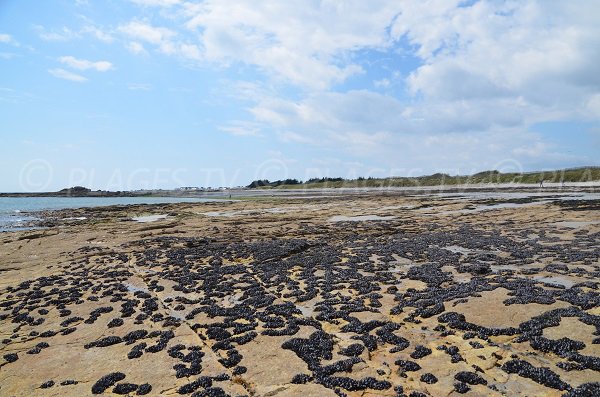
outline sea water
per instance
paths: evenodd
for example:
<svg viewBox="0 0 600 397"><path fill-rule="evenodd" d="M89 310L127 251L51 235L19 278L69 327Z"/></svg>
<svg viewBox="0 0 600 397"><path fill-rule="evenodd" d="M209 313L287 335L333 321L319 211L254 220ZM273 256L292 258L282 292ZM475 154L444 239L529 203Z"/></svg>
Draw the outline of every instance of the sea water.
<svg viewBox="0 0 600 397"><path fill-rule="evenodd" d="M214 201L217 199L195 198L159 197L0 197L0 232L18 230L28 229L27 223L36 219L35 211L65 209L74 208L119 205L144 204L178 203L181 202L197 202Z"/></svg>

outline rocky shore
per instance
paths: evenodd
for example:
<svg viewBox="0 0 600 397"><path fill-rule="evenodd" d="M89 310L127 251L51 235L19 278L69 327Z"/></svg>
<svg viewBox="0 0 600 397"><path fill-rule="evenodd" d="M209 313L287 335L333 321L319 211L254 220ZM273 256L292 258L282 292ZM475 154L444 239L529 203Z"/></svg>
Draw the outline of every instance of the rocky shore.
<svg viewBox="0 0 600 397"><path fill-rule="evenodd" d="M552 196L537 195L501 198L433 195L401 195L391 192L303 198L276 197L241 201L105 207L55 211L44 215L44 229L0 234L0 396L84 396L89 395L210 396L596 396L600 395L600 200L582 197L557 199Z"/></svg>

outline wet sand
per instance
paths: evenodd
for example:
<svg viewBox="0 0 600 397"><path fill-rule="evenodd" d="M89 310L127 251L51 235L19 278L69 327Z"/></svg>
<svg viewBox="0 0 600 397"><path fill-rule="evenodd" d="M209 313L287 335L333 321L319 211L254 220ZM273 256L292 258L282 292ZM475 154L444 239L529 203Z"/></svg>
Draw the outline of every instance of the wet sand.
<svg viewBox="0 0 600 397"><path fill-rule="evenodd" d="M0 396L84 396L89 395L230 396L595 396L600 395L600 202L596 200L554 200L543 195L500 200L455 196L414 196L375 192L345 196L300 198L278 197L232 202L190 203L54 211L45 229L0 234Z"/></svg>

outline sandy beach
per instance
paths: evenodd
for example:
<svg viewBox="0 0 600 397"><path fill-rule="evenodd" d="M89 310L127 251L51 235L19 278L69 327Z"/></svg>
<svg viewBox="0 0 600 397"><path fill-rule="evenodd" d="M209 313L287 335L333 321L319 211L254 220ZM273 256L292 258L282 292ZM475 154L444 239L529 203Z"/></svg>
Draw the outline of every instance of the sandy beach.
<svg viewBox="0 0 600 397"><path fill-rule="evenodd" d="M0 396L84 396L88 395L229 396L587 396L600 395L600 200L579 191L561 198L537 190L510 195L413 195L391 191L303 197L265 197L235 201L122 206L59 210L46 214L45 229L0 233Z"/></svg>

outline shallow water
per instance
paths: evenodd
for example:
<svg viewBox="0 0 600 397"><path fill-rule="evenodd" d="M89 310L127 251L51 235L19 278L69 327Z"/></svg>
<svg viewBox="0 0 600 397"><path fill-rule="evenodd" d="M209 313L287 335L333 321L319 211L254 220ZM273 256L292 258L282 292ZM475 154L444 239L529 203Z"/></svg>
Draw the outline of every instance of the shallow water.
<svg viewBox="0 0 600 397"><path fill-rule="evenodd" d="M133 217L132 220L141 223L145 223L152 222L165 219L167 218L167 214L158 214L156 215L149 215L145 216Z"/></svg>
<svg viewBox="0 0 600 397"><path fill-rule="evenodd" d="M125 285L128 291L133 292L143 292L148 293L149 291L145 288L134 285L130 283L125 283Z"/></svg>
<svg viewBox="0 0 600 397"><path fill-rule="evenodd" d="M387 216L369 215L347 216L337 215L339 216L334 216L328 219L329 222L350 222L373 221L379 221L392 220L396 218L395 216Z"/></svg>
<svg viewBox="0 0 600 397"><path fill-rule="evenodd" d="M523 199L532 198L548 198L560 200L596 200L600 199L600 193L595 193L583 192L579 193L569 192L509 192L495 191L493 192L468 192L456 193L452 192L438 193L433 195L442 198L472 200L491 200L489 199L504 200Z"/></svg>
<svg viewBox="0 0 600 397"><path fill-rule="evenodd" d="M501 203L489 205L479 205L474 208L470 209L469 208L465 209L455 210L441 211L433 213L427 213L427 215L438 215L467 214L476 213L495 210L507 209L511 209L534 206L547 204L552 201L538 201L527 203Z"/></svg>
<svg viewBox="0 0 600 397"><path fill-rule="evenodd" d="M461 253L459 254L467 255L472 253L477 252L477 251L464 247L456 245L452 245L450 246L440 247L442 248L449 251L456 253Z"/></svg>
<svg viewBox="0 0 600 397"><path fill-rule="evenodd" d="M557 222L553 224L553 225L561 227L572 228L574 229L592 225L600 224L600 221L565 221L561 222Z"/></svg>
<svg viewBox="0 0 600 397"><path fill-rule="evenodd" d="M515 265L506 264L502 265L492 265L490 266L491 270L495 273L497 273L504 270L505 271L518 271L524 269L526 269L532 266L524 265Z"/></svg>
<svg viewBox="0 0 600 397"><path fill-rule="evenodd" d="M109 206L114 205L157 204L187 202L195 202L220 201L216 199L195 198L159 197L0 197L0 232L23 229L31 229L25 223L37 220L34 213L37 211L89 207Z"/></svg>
<svg viewBox="0 0 600 397"><path fill-rule="evenodd" d="M285 214L291 212L296 212L300 209L291 207L274 207L270 208L265 208L248 210L226 211L216 211L204 212L200 214L210 217L233 217L247 215L254 215L262 213L277 214ZM312 205L298 207L304 209L309 209L313 207L316 209L321 207Z"/></svg>
<svg viewBox="0 0 600 397"><path fill-rule="evenodd" d="M567 288L571 288L574 285L578 283L568 278L559 276L534 276L533 279L537 281L550 284L561 285Z"/></svg>

